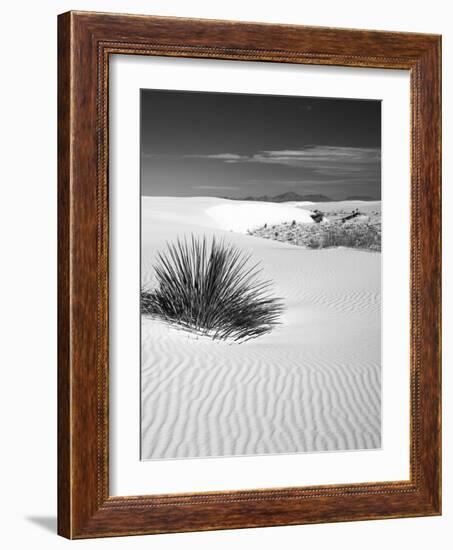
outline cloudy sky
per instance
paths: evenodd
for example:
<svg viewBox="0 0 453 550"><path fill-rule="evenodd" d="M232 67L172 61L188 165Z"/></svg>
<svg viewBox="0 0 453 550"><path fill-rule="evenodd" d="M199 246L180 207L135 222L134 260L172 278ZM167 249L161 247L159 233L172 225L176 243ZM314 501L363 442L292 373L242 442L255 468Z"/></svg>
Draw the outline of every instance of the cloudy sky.
<svg viewBox="0 0 453 550"><path fill-rule="evenodd" d="M141 176L142 194L166 196L211 196L236 197L274 195L289 191L305 194L320 193L336 199L359 195L380 198L381 101L303 97L150 90L141 90Z"/></svg>

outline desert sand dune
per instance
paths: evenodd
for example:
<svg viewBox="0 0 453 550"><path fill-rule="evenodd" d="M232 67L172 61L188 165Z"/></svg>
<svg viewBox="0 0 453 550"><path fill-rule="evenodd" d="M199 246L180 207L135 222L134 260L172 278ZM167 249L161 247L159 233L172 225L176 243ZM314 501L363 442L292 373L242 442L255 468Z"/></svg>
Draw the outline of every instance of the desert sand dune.
<svg viewBox="0 0 453 550"><path fill-rule="evenodd" d="M380 448L381 426L380 401L380 270L381 254L350 249L307 250L288 244L244 235L244 202L212 198L181 198L147 197L142 199L142 284L153 284L153 263L156 252L165 248L165 242L191 233L223 237L253 255L254 260L261 262L265 278L275 281L275 294L283 298L286 308L279 325L270 333L240 345L214 341L179 330L155 319L142 317L142 459L157 459L367 449ZM255 209L247 221L254 224L275 223L279 216L300 216L308 221L309 212L295 205L263 203L263 208Z"/></svg>

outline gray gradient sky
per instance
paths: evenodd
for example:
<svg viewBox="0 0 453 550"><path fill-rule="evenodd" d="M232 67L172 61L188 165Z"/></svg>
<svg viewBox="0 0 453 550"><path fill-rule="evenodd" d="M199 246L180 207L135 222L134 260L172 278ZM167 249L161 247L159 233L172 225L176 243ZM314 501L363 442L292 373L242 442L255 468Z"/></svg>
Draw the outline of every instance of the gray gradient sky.
<svg viewBox="0 0 453 550"><path fill-rule="evenodd" d="M274 195L289 191L305 194L321 193L335 199L342 199L352 195L364 195L380 199L381 177L381 101L301 97L152 90L141 90L141 186L143 195L178 196L223 196L236 197Z"/></svg>

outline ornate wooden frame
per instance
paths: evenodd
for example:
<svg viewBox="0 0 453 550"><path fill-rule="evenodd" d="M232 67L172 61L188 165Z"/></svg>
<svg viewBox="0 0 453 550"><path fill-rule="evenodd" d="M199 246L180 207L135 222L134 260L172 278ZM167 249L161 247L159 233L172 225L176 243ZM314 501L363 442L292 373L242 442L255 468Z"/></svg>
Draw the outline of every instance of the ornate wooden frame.
<svg viewBox="0 0 453 550"><path fill-rule="evenodd" d="M441 38L434 35L216 21L82 12L69 12L59 16L58 191L59 312L58 381L59 418L58 423L58 532L67 538L78 538L280 525L434 515L441 514L441 380L440 376L441 224L441 140L440 127L441 91L440 77ZM411 438L409 481L221 492L114 497L109 496L108 437L108 86L110 54L132 54L383 68L410 70L411 88Z"/></svg>

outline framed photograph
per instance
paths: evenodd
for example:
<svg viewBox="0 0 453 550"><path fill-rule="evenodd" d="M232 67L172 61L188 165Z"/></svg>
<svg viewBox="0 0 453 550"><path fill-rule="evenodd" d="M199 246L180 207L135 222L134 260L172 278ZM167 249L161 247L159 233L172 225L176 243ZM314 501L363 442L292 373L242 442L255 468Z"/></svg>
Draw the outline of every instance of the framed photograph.
<svg viewBox="0 0 453 550"><path fill-rule="evenodd" d="M432 35L79 12L59 15L58 196L59 211L58 530L67 539L437 515L441 514L440 241L441 214L440 37Z"/></svg>

